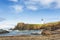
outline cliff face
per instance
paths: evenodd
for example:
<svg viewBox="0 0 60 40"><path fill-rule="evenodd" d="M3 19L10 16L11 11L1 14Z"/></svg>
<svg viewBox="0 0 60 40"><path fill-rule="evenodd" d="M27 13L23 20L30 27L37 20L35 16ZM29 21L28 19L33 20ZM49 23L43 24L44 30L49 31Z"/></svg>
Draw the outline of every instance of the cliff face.
<svg viewBox="0 0 60 40"><path fill-rule="evenodd" d="M42 29L49 30L53 30L60 29L60 22L55 22L51 23L41 24L30 24L18 23L17 26L16 25L14 29L17 30L37 30Z"/></svg>
<svg viewBox="0 0 60 40"><path fill-rule="evenodd" d="M40 29L41 25L40 27L40 24L30 24L18 23L16 27L13 29L17 30L15 29L22 30L36 30Z"/></svg>

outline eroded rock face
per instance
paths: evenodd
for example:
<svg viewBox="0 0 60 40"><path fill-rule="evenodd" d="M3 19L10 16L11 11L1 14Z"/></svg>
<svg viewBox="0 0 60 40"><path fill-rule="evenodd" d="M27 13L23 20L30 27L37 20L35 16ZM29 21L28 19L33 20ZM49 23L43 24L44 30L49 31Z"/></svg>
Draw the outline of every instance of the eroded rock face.
<svg viewBox="0 0 60 40"><path fill-rule="evenodd" d="M48 30L43 30L42 35L52 35L52 32Z"/></svg>

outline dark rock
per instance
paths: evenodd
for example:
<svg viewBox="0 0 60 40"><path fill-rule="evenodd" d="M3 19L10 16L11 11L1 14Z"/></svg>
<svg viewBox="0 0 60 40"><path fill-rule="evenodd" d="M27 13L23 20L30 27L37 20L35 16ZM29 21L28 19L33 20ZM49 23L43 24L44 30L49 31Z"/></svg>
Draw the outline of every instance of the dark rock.
<svg viewBox="0 0 60 40"><path fill-rule="evenodd" d="M2 29L0 29L0 34L7 33L8 33L10 32Z"/></svg>

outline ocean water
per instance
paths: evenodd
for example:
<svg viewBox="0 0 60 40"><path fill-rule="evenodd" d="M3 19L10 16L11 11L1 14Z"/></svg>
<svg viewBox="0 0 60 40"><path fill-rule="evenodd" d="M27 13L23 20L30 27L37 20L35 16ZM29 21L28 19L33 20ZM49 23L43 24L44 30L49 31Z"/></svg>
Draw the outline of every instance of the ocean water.
<svg viewBox="0 0 60 40"><path fill-rule="evenodd" d="M40 30L25 30L21 31L17 30L10 30L9 33L0 34L0 36L12 36L23 35L34 35L31 33L40 33L40 35L42 31Z"/></svg>

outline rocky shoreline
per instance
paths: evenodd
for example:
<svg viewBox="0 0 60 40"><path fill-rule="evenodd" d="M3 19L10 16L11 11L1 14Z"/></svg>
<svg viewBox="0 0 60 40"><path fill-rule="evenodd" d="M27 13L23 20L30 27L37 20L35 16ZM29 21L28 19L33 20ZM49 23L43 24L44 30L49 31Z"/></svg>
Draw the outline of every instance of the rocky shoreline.
<svg viewBox="0 0 60 40"><path fill-rule="evenodd" d="M2 36L1 35L0 40L60 40L60 34L54 34L56 35L51 35L43 36L39 36L27 35L15 36Z"/></svg>
<svg viewBox="0 0 60 40"><path fill-rule="evenodd" d="M10 36L0 36L0 40L60 40L60 29L54 31L44 30L42 33L42 35L22 35Z"/></svg>

